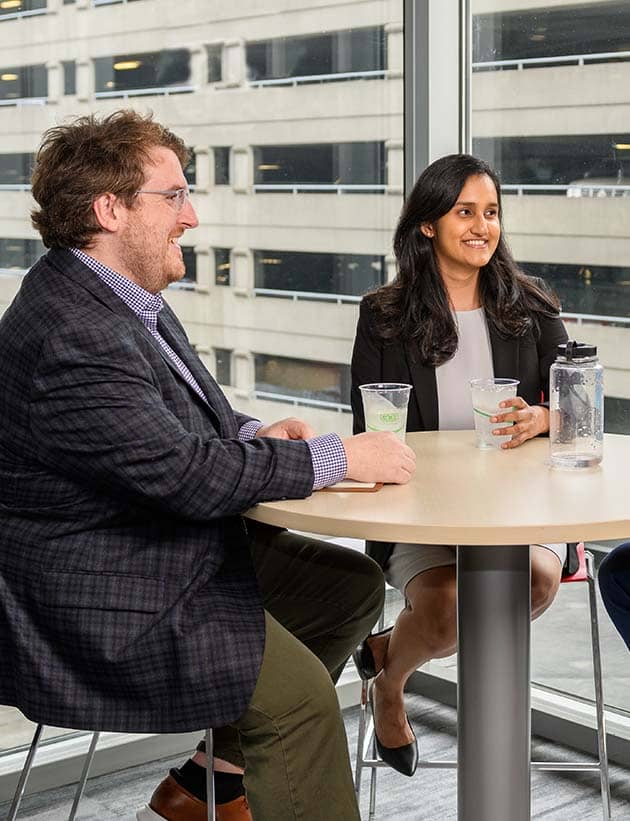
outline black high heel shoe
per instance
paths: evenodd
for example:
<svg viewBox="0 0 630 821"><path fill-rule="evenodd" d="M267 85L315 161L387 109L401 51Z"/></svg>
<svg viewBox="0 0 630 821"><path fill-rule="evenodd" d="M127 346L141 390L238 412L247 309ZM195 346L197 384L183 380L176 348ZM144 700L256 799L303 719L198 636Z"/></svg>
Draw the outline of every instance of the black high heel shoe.
<svg viewBox="0 0 630 821"><path fill-rule="evenodd" d="M414 740L408 744L395 748L389 748L384 746L379 740L375 730L375 736L376 748L382 760L398 772L407 776L411 776L415 773L418 763L419 754L418 751L417 740L414 733Z"/></svg>
<svg viewBox="0 0 630 821"><path fill-rule="evenodd" d="M367 681L376 676L380 670L376 670L376 663L371 649L368 643L368 639L387 634L394 628L389 627L381 631L371 634L358 645L352 655L358 674L362 680Z"/></svg>
<svg viewBox="0 0 630 821"><path fill-rule="evenodd" d="M398 772L406 776L413 776L417 768L419 756L417 741L416 737L412 729L413 741L399 747L393 748L387 747L381 743L376 732L376 722L374 709L373 688L373 684L370 694L370 700L374 725L374 737L378 753L382 760ZM407 723L411 727L407 714L406 717Z"/></svg>

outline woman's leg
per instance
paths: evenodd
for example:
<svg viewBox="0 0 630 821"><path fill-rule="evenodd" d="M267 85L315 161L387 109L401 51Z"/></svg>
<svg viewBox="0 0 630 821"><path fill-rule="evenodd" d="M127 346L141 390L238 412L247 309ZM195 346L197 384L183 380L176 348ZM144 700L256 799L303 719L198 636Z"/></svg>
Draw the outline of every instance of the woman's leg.
<svg viewBox="0 0 630 821"><path fill-rule="evenodd" d="M552 549L539 545L531 545L531 605L532 619L538 618L552 603L556 595L561 580L562 570L562 564L560 558Z"/></svg>
<svg viewBox="0 0 630 821"><path fill-rule="evenodd" d="M456 651L457 632L456 611L456 571L454 565L430 569L417 575L406 585L405 592L407 606L400 613L392 631L369 640L377 671L381 670L374 683L373 694L376 729L379 739L385 747L397 747L411 742L414 736L406 718L403 693L405 684L412 672L428 660L449 656ZM532 544L531 553L532 579L532 619L540 616L552 603L561 580L562 564L557 554L548 548Z"/></svg>
<svg viewBox="0 0 630 821"><path fill-rule="evenodd" d="M413 742L414 735L406 719L403 692L407 679L418 667L430 659L451 655L456 649L456 600L455 565L451 565L427 570L415 576L406 586L405 593L407 604L398 616L392 632L369 641L375 660L377 669L382 666L382 670L374 681L373 700L377 736L383 746L395 748Z"/></svg>

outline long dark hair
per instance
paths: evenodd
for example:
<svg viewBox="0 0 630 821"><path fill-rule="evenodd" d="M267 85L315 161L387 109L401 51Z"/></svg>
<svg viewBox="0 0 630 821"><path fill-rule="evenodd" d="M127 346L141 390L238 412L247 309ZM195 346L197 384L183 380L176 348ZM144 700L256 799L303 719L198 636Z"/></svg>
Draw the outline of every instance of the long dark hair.
<svg viewBox="0 0 630 821"><path fill-rule="evenodd" d="M465 183L472 176L487 175L496 187L500 221L502 212L500 182L494 170L483 160L464 154L453 154L441 158L429 165L419 177L403 208L394 237L393 245L397 263L397 275L394 281L365 296L374 316L377 333L385 340L401 339L415 344L423 364L437 366L449 360L456 353L458 341L457 329L446 289L439 271L432 241L420 231L421 223L433 223L450 211L455 204ZM488 264L480 269L479 285L481 302L487 318L501 336L508 338L522 336L531 328L537 333L539 315L556 316L560 312L557 297L523 273L514 260L501 231L498 246Z"/></svg>

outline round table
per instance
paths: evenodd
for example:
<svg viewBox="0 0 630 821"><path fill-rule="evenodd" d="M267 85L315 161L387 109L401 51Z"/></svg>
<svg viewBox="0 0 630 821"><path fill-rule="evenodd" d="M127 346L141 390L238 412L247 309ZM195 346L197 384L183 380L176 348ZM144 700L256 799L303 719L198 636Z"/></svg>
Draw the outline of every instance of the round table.
<svg viewBox="0 0 630 821"><path fill-rule="evenodd" d="M458 607L458 821L524 821L530 818L530 565L528 545L535 543L630 538L630 497L625 479L630 467L630 436L605 435L604 460L599 467L572 471L550 468L548 460L548 440L540 437L512 450L478 450L472 431L408 433L407 442L417 453L417 470L411 482L404 486L386 486L376 493L315 493L306 499L259 504L245 514L251 519L309 532L384 541L457 545Z"/></svg>

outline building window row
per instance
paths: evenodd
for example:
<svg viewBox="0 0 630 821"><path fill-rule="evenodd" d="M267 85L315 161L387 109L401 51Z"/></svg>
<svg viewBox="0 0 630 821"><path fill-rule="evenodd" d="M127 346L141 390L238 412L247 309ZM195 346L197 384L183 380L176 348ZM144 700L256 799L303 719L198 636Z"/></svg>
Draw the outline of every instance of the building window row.
<svg viewBox="0 0 630 821"><path fill-rule="evenodd" d="M384 142L343 143L292 145L254 146L252 150L254 166L254 192L369 193L384 193L387 188L387 152ZM0 153L0 189L28 188L34 159L34 153ZM214 186L231 185L230 146L219 146L212 149L214 165ZM184 172L190 187L194 189L198 181L197 157L191 150L190 161Z"/></svg>
<svg viewBox="0 0 630 821"><path fill-rule="evenodd" d="M290 82L329 79L348 80L363 77L383 77L386 73L386 50L384 29L353 30L306 37L285 38L246 45L249 75L263 78L252 81L253 85L276 84L284 78ZM94 93L97 98L149 94L192 93L205 82L215 84L224 80L224 45L220 43L205 45L205 59L207 66L205 77L198 74L193 65L193 53L186 47L147 52L129 52L93 58L94 78ZM41 64L0 69L0 99L26 100L36 98L47 100L49 87L46 65ZM63 63L65 94L76 93L76 63L72 60ZM2 0L6 3L19 0Z"/></svg>

